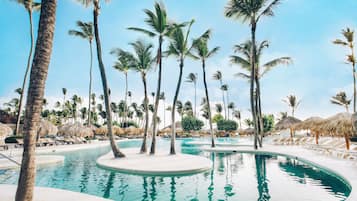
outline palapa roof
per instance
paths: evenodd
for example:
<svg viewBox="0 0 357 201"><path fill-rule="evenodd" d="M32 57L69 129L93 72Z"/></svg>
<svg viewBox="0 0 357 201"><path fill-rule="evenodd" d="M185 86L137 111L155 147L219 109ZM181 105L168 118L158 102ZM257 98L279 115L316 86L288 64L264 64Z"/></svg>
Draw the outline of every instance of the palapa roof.
<svg viewBox="0 0 357 201"><path fill-rule="evenodd" d="M13 130L8 126L4 124L0 123L0 137L6 137L12 134Z"/></svg>
<svg viewBox="0 0 357 201"><path fill-rule="evenodd" d="M294 117L290 116L289 116L285 118L276 123L275 128L275 129L280 130L288 129L293 128L293 126L301 122L302 121Z"/></svg>
<svg viewBox="0 0 357 201"><path fill-rule="evenodd" d="M93 131L91 128L84 126L80 123L69 123L64 125L60 127L59 127L58 131L58 135L70 136L85 137L92 137L93 135Z"/></svg>
<svg viewBox="0 0 357 201"><path fill-rule="evenodd" d="M311 117L309 118L308 118L301 122L295 125L294 128L296 130L304 130L311 129L318 124L319 124L324 121L324 119L320 117Z"/></svg>
<svg viewBox="0 0 357 201"><path fill-rule="evenodd" d="M346 113L339 113L330 117L326 119L322 122L313 128L322 132L326 132L331 133L337 135L352 134L353 132L352 120L352 116L350 113L344 112Z"/></svg>

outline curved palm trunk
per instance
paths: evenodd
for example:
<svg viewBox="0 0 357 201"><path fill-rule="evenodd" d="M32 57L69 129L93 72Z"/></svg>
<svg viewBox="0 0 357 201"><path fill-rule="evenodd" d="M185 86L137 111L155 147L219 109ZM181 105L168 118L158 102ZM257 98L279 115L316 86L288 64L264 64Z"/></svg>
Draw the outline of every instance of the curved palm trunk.
<svg viewBox="0 0 357 201"><path fill-rule="evenodd" d="M108 86L107 81L104 64L102 60L101 41L100 43L98 24L99 6L99 2L98 0L94 0L93 2L94 6L94 12L93 10L94 20L94 30L97 49L97 54L99 66L102 82L103 88L104 100L106 111L107 125L111 148L115 157L125 157L125 156L119 149L115 141L114 136L112 130L112 114L110 106L109 94L109 90Z"/></svg>
<svg viewBox="0 0 357 201"><path fill-rule="evenodd" d="M357 94L356 89L356 73L355 66L353 63L353 83L354 89L353 93L354 95L353 104L354 112L356 112L356 98Z"/></svg>
<svg viewBox="0 0 357 201"><path fill-rule="evenodd" d="M37 130L39 125L41 112L43 103L44 92L52 50L56 16L56 10L57 0L42 0L42 5L39 24L38 36L30 77L25 115L24 130L24 143L23 154L20 173L15 199L17 201L33 201L33 194L36 171L35 158L36 138Z"/></svg>
<svg viewBox="0 0 357 201"><path fill-rule="evenodd" d="M206 78L205 61L206 60L202 60L203 79L204 83L205 90L205 94L208 108L208 114L209 122L211 137L211 147L215 147L214 134L213 130L211 114L211 110L209 98L207 83Z"/></svg>
<svg viewBox="0 0 357 201"><path fill-rule="evenodd" d="M162 48L163 38L160 34L159 39L159 46L157 58L159 61L158 79L156 95L154 108L153 119L153 125L152 138L152 142L150 152L150 154L155 154L156 150L156 134L157 118L157 114L159 103L159 98L161 91L162 64Z"/></svg>
<svg viewBox="0 0 357 201"><path fill-rule="evenodd" d="M171 129L172 131L170 149L170 154L172 155L176 154L175 145L176 132L175 115L175 110L177 101L179 94L181 84L182 80L182 75L183 73L184 61L182 57L180 60L180 68L179 77L178 81L174 98L172 106L171 117L172 121L171 122Z"/></svg>
<svg viewBox="0 0 357 201"><path fill-rule="evenodd" d="M89 108L88 111L88 127L91 127L91 102L92 86L92 76L93 58L92 41L89 42L90 46L90 70L89 77L90 75L89 86L89 95L88 102L89 100L88 105L89 103L88 108Z"/></svg>
<svg viewBox="0 0 357 201"><path fill-rule="evenodd" d="M255 35L256 27L256 23L254 19L252 19L251 26L251 36L252 40L251 57L251 67L250 86L250 96L251 110L254 126L254 149L256 149L258 148L257 144L258 140L258 123L256 115L256 107L254 93L254 80L256 72L255 70L256 62L256 57L255 59L256 51L256 44Z"/></svg>
<svg viewBox="0 0 357 201"><path fill-rule="evenodd" d="M258 77L256 75L255 81L256 79L256 97L257 101L256 104L257 110L258 128L258 143L260 148L262 147L262 143L264 131L263 119L262 115L261 104L261 98L260 85L260 81ZM257 71L259 71L258 69Z"/></svg>
<svg viewBox="0 0 357 201"><path fill-rule="evenodd" d="M227 117L229 121L230 119L230 115L229 102L228 89L226 92L227 107Z"/></svg>
<svg viewBox="0 0 357 201"><path fill-rule="evenodd" d="M221 89L222 93L223 104L224 110L225 119L227 119L227 112L225 98L224 94L224 90ZM223 85L222 80L220 80L221 88Z"/></svg>
<svg viewBox="0 0 357 201"><path fill-rule="evenodd" d="M197 84L195 80L194 85L195 94L194 101L195 101L194 105L195 103L194 108L195 106L194 111L194 117L197 118L196 107L197 109Z"/></svg>
<svg viewBox="0 0 357 201"><path fill-rule="evenodd" d="M29 20L30 24L30 28L31 44L27 61L27 65L25 73L23 80L19 102L17 118L16 126L14 134L18 136L20 124L21 118L21 114L23 102L23 96L24 98L26 84L29 70L30 70L32 55L34 47L34 40L33 25L32 10L28 10Z"/></svg>
<svg viewBox="0 0 357 201"><path fill-rule="evenodd" d="M148 131L149 117L148 102L147 89L146 76L144 73L142 76L142 80L144 87L144 92L145 98L144 102L145 106L145 121L144 136L141 148L140 153L146 153L147 151L147 135Z"/></svg>

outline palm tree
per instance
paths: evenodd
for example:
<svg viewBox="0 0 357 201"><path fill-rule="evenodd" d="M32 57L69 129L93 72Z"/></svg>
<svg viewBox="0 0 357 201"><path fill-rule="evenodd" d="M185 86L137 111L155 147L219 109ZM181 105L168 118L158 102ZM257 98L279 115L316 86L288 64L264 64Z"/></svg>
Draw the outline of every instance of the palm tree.
<svg viewBox="0 0 357 201"><path fill-rule="evenodd" d="M165 126L166 116L165 112L166 114L165 107L166 109L165 104L166 97L165 96L165 92L161 92L159 99L163 101L163 114L164 122L163 120L164 125L164 129L166 125Z"/></svg>
<svg viewBox="0 0 357 201"><path fill-rule="evenodd" d="M145 29L132 27L128 28L130 30L138 31L143 33L151 37L158 37L158 48L156 58L159 65L158 74L158 80L156 94L161 94L162 59L162 46L164 41L164 37L169 34L169 28L166 9L163 3L155 3L155 12L145 9L144 12L146 13L147 17L145 21L150 27L153 30L151 31ZM150 152L150 154L155 154L156 148L156 127L157 113L159 102L159 96L156 96L153 117L153 137Z"/></svg>
<svg viewBox="0 0 357 201"><path fill-rule="evenodd" d="M208 30L204 38L202 37L195 40L194 41L193 50L195 54L196 59L197 59L201 60L202 64L203 81L205 89L205 98L204 111L203 109L204 114L203 114L206 119L208 119L210 128L211 138L211 147L215 147L214 136L213 128L212 123L212 115L211 111L210 104L208 89L206 77L206 60L211 57L218 52L219 48L220 47L214 47L213 49L209 50L208 45L208 39L210 38L211 32L212 31Z"/></svg>
<svg viewBox="0 0 357 201"><path fill-rule="evenodd" d="M214 105L216 106L215 107L216 113L221 114L223 110L222 104L218 103Z"/></svg>
<svg viewBox="0 0 357 201"><path fill-rule="evenodd" d="M194 20L191 20L188 24L188 28L187 28L185 33L184 34L183 26L187 24L186 23L180 24L173 24L172 27L172 32L170 35L171 40L167 52L169 56L171 55L177 57L179 61L179 76L174 97L172 106L171 117L171 128L172 132L170 148L170 154L176 154L175 145L176 128L175 121L175 111L176 103L178 98L181 85L185 58L188 56L192 56L191 51L192 47L193 48L192 44L190 47L188 40L192 25L194 22ZM207 37L205 32L200 38L203 37Z"/></svg>
<svg viewBox="0 0 357 201"><path fill-rule="evenodd" d="M80 30L69 30L69 34L74 36L79 37L88 41L89 42L90 52L90 61L89 80L89 84L88 103L88 111L91 111L91 106L90 102L92 91L92 76L93 52L92 48L93 34L93 23L91 22L84 22L78 21L76 22L77 26ZM90 128L91 124L91 112L88 112L88 125Z"/></svg>
<svg viewBox="0 0 357 201"><path fill-rule="evenodd" d="M241 119L241 111L239 110L234 110L233 113L233 117L237 118L239 122L239 127L242 128Z"/></svg>
<svg viewBox="0 0 357 201"><path fill-rule="evenodd" d="M341 106L345 107L347 113L348 111L349 113L349 106L351 102L351 99L348 99L346 93L342 91L342 92L337 93L335 96L332 96L331 100L330 100L332 104L340 105Z"/></svg>
<svg viewBox="0 0 357 201"><path fill-rule="evenodd" d="M29 17L30 29L30 33L31 41L29 53L27 61L27 64L24 77L23 79L20 96L18 109L16 126L15 131L15 135L17 135L19 131L20 122L21 118L21 114L23 101L23 98L25 94L25 90L28 74L30 70L32 55L34 47L34 42L33 23L33 11L39 11L41 7L41 3L35 2L32 0L14 0L18 3L25 7L25 8L28 13Z"/></svg>
<svg viewBox="0 0 357 201"><path fill-rule="evenodd" d="M220 89L221 89L223 93L226 93L226 99L225 110L227 114L227 119L229 119L229 110L228 106L229 102L229 98L228 94L229 86L228 84L223 84Z"/></svg>
<svg viewBox="0 0 357 201"><path fill-rule="evenodd" d="M180 115L181 120L181 122L184 114L184 107L183 103L179 100L177 100L176 103L176 110L179 115ZM172 106L171 109L172 111Z"/></svg>
<svg viewBox="0 0 357 201"><path fill-rule="evenodd" d="M146 43L142 41L138 40L138 41L129 44L134 48L135 54L135 56L133 56L132 67L133 69L141 74L142 81L144 86L144 93L145 97L144 98L145 118L145 122L144 135L143 142L141 148L140 153L146 153L147 151L147 138L149 119L149 103L147 89L147 85L146 76L148 71L151 70L154 60L152 55L152 51L153 45L151 44Z"/></svg>
<svg viewBox="0 0 357 201"><path fill-rule="evenodd" d="M195 118L197 114L196 111L197 105L196 107L197 103L197 74L191 73L187 76L186 81L186 82L193 83L194 87L195 94L194 101L194 116Z"/></svg>
<svg viewBox="0 0 357 201"><path fill-rule="evenodd" d="M230 118L229 119L230 111L229 113L230 110L234 111L235 107L235 106L234 102L229 102L227 107L228 111L228 121Z"/></svg>
<svg viewBox="0 0 357 201"><path fill-rule="evenodd" d="M227 118L226 103L225 104L224 88L222 87L223 85L223 79L222 81L223 77L221 71L217 70L219 71L216 71L213 75L213 79L219 81L220 85L220 89L222 92L222 97L224 109L224 115L225 119Z"/></svg>
<svg viewBox="0 0 357 201"><path fill-rule="evenodd" d="M254 124L255 129L254 136L254 148L256 149L258 148L257 143L259 142L260 148L262 145L261 139L258 138L258 135L262 136L263 134L262 123L263 125L262 117L260 114L259 116L254 98L254 91L255 87L254 81L255 81L254 77L256 73L256 69L257 67L256 62L257 60L255 56L257 51L256 46L256 31L257 25L260 19L265 16L274 16L274 9L277 5L281 3L281 0L230 0L226 8L225 12L225 16L228 17L242 20L243 23L249 23L251 30L251 36L252 46L250 51L251 55L250 62L251 66L250 87L250 99L252 116ZM259 122L260 126L257 126Z"/></svg>
<svg viewBox="0 0 357 201"><path fill-rule="evenodd" d="M347 47L350 49L351 53L347 55L347 63L351 64L352 66L353 84L354 87L353 92L353 111L356 112L356 98L357 94L356 89L356 71L355 67L356 63L356 60L354 52L354 31L349 28L344 29L346 30L342 30L342 35L344 36L345 40L341 39L337 39L332 43L339 45L346 47Z"/></svg>
<svg viewBox="0 0 357 201"><path fill-rule="evenodd" d="M263 51L265 48L269 47L268 41L264 41L259 44L257 49L255 59L256 57L256 68L255 73L256 75L254 79L256 84L255 93L255 101L257 109L257 115L261 117L262 116L261 105L260 79L267 73L274 68L279 65L288 65L292 63L292 59L289 57L281 57L273 59L265 63L261 67L260 63ZM235 53L239 53L243 56L235 55L230 56L231 63L240 65L242 69L247 70L245 71L251 72L251 64L250 60L251 56L252 43L250 39L244 43L234 46ZM246 79L250 80L250 75L245 73L237 73L236 76ZM262 131L263 129L263 123L259 121L259 126ZM259 119L262 121L262 118Z"/></svg>
<svg viewBox="0 0 357 201"><path fill-rule="evenodd" d="M98 17L100 13L100 0L76 0L81 3L86 7L93 5L93 14L94 30L95 42L96 40L97 55L100 73L103 87L104 101L106 112L107 125L109 138L110 140L110 144L115 158L116 157L125 157L125 155L119 150L118 146L115 141L112 129L112 114L110 106L110 97L108 84L106 75L105 68L102 58L102 50L100 38L99 34L98 21ZM110 0L105 0L108 1Z"/></svg>
<svg viewBox="0 0 357 201"><path fill-rule="evenodd" d="M35 51L30 74L30 81L28 91L26 107L25 111L24 132L23 131L24 140L22 160L19 179L15 199L17 201L29 201L33 200L33 194L36 170L35 159L36 136L39 123L43 100L44 96L45 84L48 72L48 67L50 62L52 50L54 32L55 28L57 0L42 0L42 6L40 16L37 40Z"/></svg>
<svg viewBox="0 0 357 201"><path fill-rule="evenodd" d="M291 108L292 116L293 118L295 113L295 112L297 108L301 102L301 100L297 100L299 99L294 95L289 95L285 98L287 99L283 99L283 102L287 103L290 108Z"/></svg>
<svg viewBox="0 0 357 201"><path fill-rule="evenodd" d="M118 70L118 71L123 73L125 77L125 97L124 104L125 102L124 115L124 127L126 127L125 124L127 124L127 119L128 109L127 105L128 105L127 101L128 95L128 74L131 64L132 59L132 55L128 52L122 50L118 48L114 49L109 53L114 54L117 56L117 60L114 65L114 69Z"/></svg>

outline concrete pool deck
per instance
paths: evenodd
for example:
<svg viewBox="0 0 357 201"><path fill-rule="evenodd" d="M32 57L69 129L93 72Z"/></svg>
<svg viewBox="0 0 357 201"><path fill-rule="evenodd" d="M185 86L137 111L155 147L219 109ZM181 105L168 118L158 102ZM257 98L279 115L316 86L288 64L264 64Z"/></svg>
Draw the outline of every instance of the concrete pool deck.
<svg viewBox="0 0 357 201"><path fill-rule="evenodd" d="M306 149L300 146L288 146L290 145L281 146L271 145L265 144L264 147L258 150L254 150L253 147L239 147L235 146L229 147L218 147L212 148L207 146L205 147L201 147L201 149L208 152L227 153L233 153L237 152L248 153L257 153L279 155L288 157L293 158L320 168L325 170L344 180L351 188L351 192L349 196L346 201L357 201L357 162L352 160L340 159L329 156L323 155L311 150Z"/></svg>
<svg viewBox="0 0 357 201"><path fill-rule="evenodd" d="M43 187L35 187L34 193L34 197L33 201L62 201L66 200L71 201L111 201L111 200L98 197L81 193L58 189ZM15 199L16 190L17 186L13 185L0 185L0 200L3 201L14 201Z"/></svg>
<svg viewBox="0 0 357 201"><path fill-rule="evenodd" d="M139 148L129 148L127 149L122 149L126 156L125 158L115 159L111 152L100 157L97 161L97 165L101 167L125 173L133 174L146 175L158 175L162 176L183 175L193 174L206 171L212 168L212 161L205 157L197 156L194 155L177 153L176 155L170 155L165 151L159 151L154 155L152 156L148 154L139 154Z"/></svg>
<svg viewBox="0 0 357 201"><path fill-rule="evenodd" d="M54 155L37 155L36 158L35 163L36 161L36 166L39 167L54 165L63 164L64 162L65 157L64 156ZM11 160L10 160L6 158L0 158L0 170L9 169L13 169L20 168L20 165L22 161L22 157L20 156L10 157Z"/></svg>

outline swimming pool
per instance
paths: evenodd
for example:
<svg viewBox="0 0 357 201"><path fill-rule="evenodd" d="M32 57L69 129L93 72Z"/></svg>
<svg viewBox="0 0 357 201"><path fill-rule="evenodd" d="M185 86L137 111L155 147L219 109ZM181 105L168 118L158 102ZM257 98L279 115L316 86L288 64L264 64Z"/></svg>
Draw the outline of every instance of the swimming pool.
<svg viewBox="0 0 357 201"><path fill-rule="evenodd" d="M250 201L288 201L344 201L351 191L343 181L317 168L296 160L280 156L246 154L242 153L228 154L214 154L201 152L196 146L186 144L190 139L178 140L178 149L185 153L200 155L210 158L213 162L212 170L202 173L193 175L177 177L146 177L135 175L129 175L102 169L96 166L96 159L109 151L109 147L65 153L65 163L61 166L48 167L39 169L37 173L36 185L70 190L94 195L119 201L147 201L151 200L162 201L195 201L216 200L221 201L225 200ZM16 184L19 171L13 170L6 171L0 171L0 183ZM121 143L120 147L140 147L140 141L130 141ZM159 140L158 147L168 148L169 140Z"/></svg>

